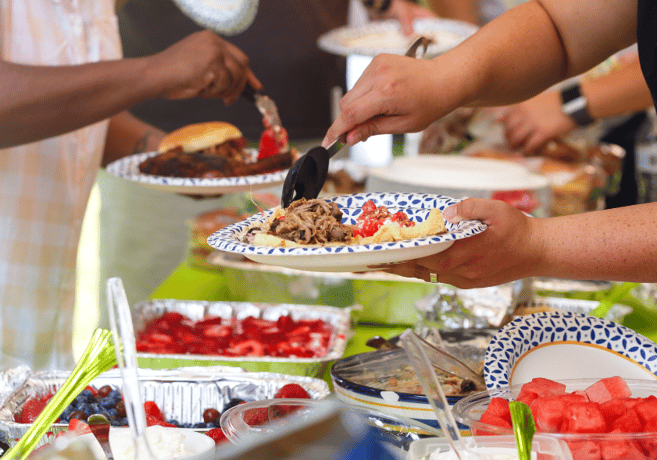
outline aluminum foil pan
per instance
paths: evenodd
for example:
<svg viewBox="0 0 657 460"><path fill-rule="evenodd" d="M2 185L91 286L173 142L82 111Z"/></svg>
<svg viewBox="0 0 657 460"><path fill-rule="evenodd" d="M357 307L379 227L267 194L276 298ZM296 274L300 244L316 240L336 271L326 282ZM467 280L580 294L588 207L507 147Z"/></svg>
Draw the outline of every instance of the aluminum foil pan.
<svg viewBox="0 0 657 460"><path fill-rule="evenodd" d="M148 323L167 312L178 312L195 321L209 315L216 316L227 319L233 317L239 319L254 317L276 321L281 315L288 315L297 320L304 319L313 320L320 319L332 326L333 333L326 356L310 358L252 356L238 357L180 354L137 353L138 367L156 369L169 369L185 366L210 366L219 365L240 367L253 372L275 372L284 374L319 377L324 373L329 362L336 361L343 356L347 342L351 334L351 308L338 308L325 306L286 304L266 304L260 303L192 301L168 299L157 299L136 304L132 309L135 332L143 330Z"/></svg>
<svg viewBox="0 0 657 460"><path fill-rule="evenodd" d="M271 399L282 386L289 383L296 383L304 387L313 399L322 399L330 394L328 385L325 381L310 377L284 375L276 373L252 373L229 367L216 366L201 368L186 368L163 370L139 369L138 373L141 386L141 393L143 401L154 401L162 411L166 420L175 420L181 423L195 423L203 421L202 412L208 408L217 408L221 413L232 398L238 398L248 401ZM14 422L14 414L19 413L30 396L41 396L59 389L69 375L69 371L46 371L33 374L9 396L0 409L0 436L10 445L22 436L31 425ZM119 369L113 369L96 378L90 385L98 388L107 384L120 391L123 384ZM56 423L39 444L49 442L58 432L67 430L67 424ZM200 428L194 431L208 431Z"/></svg>
<svg viewBox="0 0 657 460"><path fill-rule="evenodd" d="M518 316L546 311L557 311L587 314L600 305L600 301L562 298L541 297L537 297L531 301L518 305L513 316ZM603 318L620 323L624 317L632 311L631 307L621 304L614 304Z"/></svg>

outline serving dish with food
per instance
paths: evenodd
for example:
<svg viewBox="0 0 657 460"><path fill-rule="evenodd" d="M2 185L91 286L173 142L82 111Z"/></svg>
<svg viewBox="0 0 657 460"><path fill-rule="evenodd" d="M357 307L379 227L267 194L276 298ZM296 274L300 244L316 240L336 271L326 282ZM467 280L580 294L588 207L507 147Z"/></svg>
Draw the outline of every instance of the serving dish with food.
<svg viewBox="0 0 657 460"><path fill-rule="evenodd" d="M468 426L475 435L511 435L513 431L508 413L508 402L514 400L529 404L537 429L537 435L557 440L566 444L573 459L599 459L610 460L633 459L657 459L657 380L632 380L614 376L601 379L566 379L557 381L540 377L521 385L505 386L470 395L456 403L453 408L455 419Z"/></svg>
<svg viewBox="0 0 657 460"><path fill-rule="evenodd" d="M207 410L211 409L220 414L238 402L276 398L278 392L288 385L300 386L312 399L320 399L329 395L328 385L322 380L310 377L285 375L276 373L258 372L253 373L230 367L213 366L155 370L139 369L139 377L142 398L148 406L147 419L156 409L161 412L162 420L156 424L203 432L213 429L205 422ZM58 390L69 375L69 371L44 371L31 374L27 380L10 394L0 409L0 433L7 443L13 443L25 433L31 425L23 412L33 405L29 402L44 398ZM89 406L88 410L80 404L73 408L56 423L51 428L41 443L49 442L58 433L69 429L71 410L91 411L110 410L92 407L90 396L81 395ZM118 369L113 369L92 380L90 387L99 390L105 386L119 394L123 387L123 380Z"/></svg>
<svg viewBox="0 0 657 460"><path fill-rule="evenodd" d="M442 210L459 200L438 195L403 193L365 193L324 198L320 206L325 212L317 214L308 222L302 220L299 226L290 233L300 237L291 243L282 242L281 234L275 239L263 237L260 241L251 237L267 232L276 216L282 216L280 207L259 213L241 222L226 227L210 236L207 241L214 249L243 255L257 262L304 270L341 272L352 271L360 272L372 270L374 266L397 263L437 253L447 249L454 241L475 235L485 230L486 226L478 221L464 221L454 224L442 220ZM396 233L402 226L397 225L392 216L402 216L403 223L410 222L410 226L430 231L412 239L405 239L404 232ZM367 210L372 204L377 211L384 206L391 217L381 220L376 216L370 221ZM362 237L358 235L354 238L354 233L371 223L381 234ZM310 240L318 226L325 236ZM434 227L432 222L444 221L444 227Z"/></svg>
<svg viewBox="0 0 657 460"><path fill-rule="evenodd" d="M137 361L140 367L155 369L164 369L185 366L234 366L256 372L277 372L287 374L317 377L321 376L329 363L342 357L351 332L351 309L314 305L278 304L247 302L219 302L189 301L170 299L156 299L135 304L132 309L137 346Z"/></svg>
<svg viewBox="0 0 657 460"><path fill-rule="evenodd" d="M251 191L277 186L283 183L286 174L297 154L296 150L289 147L286 135L283 143L270 139L274 135L265 130L261 139L259 149L247 148L247 141L236 126L225 122L205 122L185 126L169 133L161 142L157 152L140 153L122 158L107 166L107 173L160 190L197 195L210 195Z"/></svg>

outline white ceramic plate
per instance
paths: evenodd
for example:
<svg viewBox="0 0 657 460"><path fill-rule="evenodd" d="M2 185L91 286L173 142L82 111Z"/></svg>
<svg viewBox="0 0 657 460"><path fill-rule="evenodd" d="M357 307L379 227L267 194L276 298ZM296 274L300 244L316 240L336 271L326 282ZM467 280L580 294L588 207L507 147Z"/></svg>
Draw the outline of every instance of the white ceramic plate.
<svg viewBox="0 0 657 460"><path fill-rule="evenodd" d="M397 242L358 245L299 247L290 248L256 245L242 242L243 235L253 224L266 221L276 208L263 212L259 213L241 222L226 227L208 237L208 244L218 250L241 254L254 261L266 264L303 270L330 272L358 272L371 270L370 266L386 264L393 264L435 254L445 250L457 240L475 235L485 230L486 225L478 221L463 221L456 225L446 222L447 233ZM364 193L325 198L328 201L335 201L343 212L343 223L354 225L362 210L362 206L370 199L378 206L385 205L391 212L404 211L412 221L421 222L426 218L431 208L444 209L459 200L439 195L392 193Z"/></svg>
<svg viewBox="0 0 657 460"><path fill-rule="evenodd" d="M376 21L359 26L346 26L334 29L320 36L318 40L318 46L325 51L342 56L354 55L373 56L383 53L403 55L414 38L418 35L423 35L433 40L428 47L425 57L429 58L434 57L449 50L477 31L478 27L466 22L437 18L425 18L416 20L414 24L415 35L411 37L404 35L401 31L400 23L394 20L382 21Z"/></svg>
<svg viewBox="0 0 657 460"><path fill-rule="evenodd" d="M558 380L620 376L627 379L657 379L657 344L628 328L608 320L577 313L565 312L544 312L517 318L505 326L495 335L489 344L484 362L484 375L488 389L494 389L506 385L523 384L536 377L541 377Z"/></svg>
<svg viewBox="0 0 657 460"><path fill-rule="evenodd" d="M249 176L218 178L199 178L167 177L144 174L139 171L139 164L149 157L155 156L158 152L149 152L127 156L108 165L106 169L109 174L138 183L151 188L176 193L199 195L212 195L253 191L278 186L283 183L288 169L270 173Z"/></svg>

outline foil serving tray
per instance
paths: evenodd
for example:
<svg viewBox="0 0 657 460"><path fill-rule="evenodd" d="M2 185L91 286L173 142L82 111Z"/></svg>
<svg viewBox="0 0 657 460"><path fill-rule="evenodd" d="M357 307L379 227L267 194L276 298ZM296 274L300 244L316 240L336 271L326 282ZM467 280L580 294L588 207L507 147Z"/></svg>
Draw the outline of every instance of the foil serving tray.
<svg viewBox="0 0 657 460"><path fill-rule="evenodd" d="M342 358L348 340L352 333L352 308L339 308L327 306L291 304L276 304L245 302L220 302L162 299L156 299L138 303L132 307L133 324L136 332L143 330L148 323L168 312L176 312L184 315L195 321L199 320L207 316L216 316L226 319L233 318L240 319L255 317L276 321L281 315L289 315L295 320L321 320L332 326L333 330L327 353L323 356L309 358L254 356L231 357L218 355L166 354L137 352L137 359L139 367L155 369L166 369L184 366L237 366L253 372L275 372L285 374L319 377L324 373L329 362Z"/></svg>
<svg viewBox="0 0 657 460"><path fill-rule="evenodd" d="M247 401L271 399L281 387L289 383L296 383L304 387L313 399L320 399L328 396L330 392L328 385L325 381L310 377L285 375L276 373L248 372L235 367L213 366L215 367L185 368L163 370L139 369L138 373L143 401L154 401L162 411L166 420L175 420L182 424L203 422L203 410L214 407L221 413L232 398L238 398ZM0 409L0 436L10 445L22 436L31 425L15 422L14 414L19 413L29 398L57 391L71 372L62 370L38 372L31 375L7 397ZM90 383L97 389L107 384L120 391L124 385L118 369L113 369L102 374ZM55 423L41 441L40 445L50 441L58 432L67 430L68 423ZM206 432L208 428L194 428L194 431Z"/></svg>

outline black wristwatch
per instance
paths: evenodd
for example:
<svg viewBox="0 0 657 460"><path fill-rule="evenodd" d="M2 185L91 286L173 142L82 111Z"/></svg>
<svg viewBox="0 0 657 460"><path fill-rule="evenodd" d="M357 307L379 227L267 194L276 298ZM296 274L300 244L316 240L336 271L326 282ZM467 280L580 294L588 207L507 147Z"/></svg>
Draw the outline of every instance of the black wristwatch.
<svg viewBox="0 0 657 460"><path fill-rule="evenodd" d="M590 115L587 108L587 100L581 93L580 83L577 83L573 85L565 87L561 90L562 108L562 112L572 118L579 127L587 126L595 121Z"/></svg>

